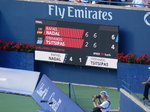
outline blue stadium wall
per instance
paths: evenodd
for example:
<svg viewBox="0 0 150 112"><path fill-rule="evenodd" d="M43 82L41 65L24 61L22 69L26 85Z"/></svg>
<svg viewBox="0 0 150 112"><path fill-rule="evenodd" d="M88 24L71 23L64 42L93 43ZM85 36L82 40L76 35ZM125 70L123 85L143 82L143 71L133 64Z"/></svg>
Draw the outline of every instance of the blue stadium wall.
<svg viewBox="0 0 150 112"><path fill-rule="evenodd" d="M139 99L132 94L130 94L125 90L121 88L120 91L120 112L149 112L150 111L148 106L144 103L140 101L139 100Z"/></svg>
<svg viewBox="0 0 150 112"><path fill-rule="evenodd" d="M137 55L141 55L139 54L144 53L150 54L149 46L150 38L149 39L150 31L150 9L141 10L143 9L133 9L122 7L124 8L118 7L97 5L85 4L76 4L65 2L53 2L49 3L35 2L20 1L10 0L4 0L0 2L0 40L22 42L26 42L31 44L35 43L35 18L47 19L60 20L78 22L90 23L103 24L112 25L116 25L120 26L119 43L119 52L123 52L127 53L131 51ZM111 69L98 68L90 67L85 67L55 63L44 62L40 61L36 61L36 70L41 72L41 74L45 74L50 77L51 81L52 80L77 83L86 84L97 85L102 86L117 87L117 70ZM73 11L77 9L85 11L87 10L91 10L99 13L99 17L94 17L86 18L77 16L71 12L69 13L67 12L70 7ZM65 11L62 17L57 11L61 9ZM53 10L51 13L49 7L52 6Z"/></svg>

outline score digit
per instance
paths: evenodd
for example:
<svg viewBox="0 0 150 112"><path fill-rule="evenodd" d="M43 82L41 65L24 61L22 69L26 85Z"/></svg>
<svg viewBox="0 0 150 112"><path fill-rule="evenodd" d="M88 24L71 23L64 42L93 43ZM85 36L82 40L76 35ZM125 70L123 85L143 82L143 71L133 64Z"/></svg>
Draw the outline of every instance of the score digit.
<svg viewBox="0 0 150 112"><path fill-rule="evenodd" d="M93 46L93 48L97 48L97 43L94 43Z"/></svg>
<svg viewBox="0 0 150 112"><path fill-rule="evenodd" d="M85 47L88 47L89 43L90 42L85 42Z"/></svg>
<svg viewBox="0 0 150 112"><path fill-rule="evenodd" d="M113 49L115 49L115 45L113 44L111 47L111 49L115 50Z"/></svg>
<svg viewBox="0 0 150 112"><path fill-rule="evenodd" d="M79 61L82 62L82 58L79 58Z"/></svg>
<svg viewBox="0 0 150 112"><path fill-rule="evenodd" d="M68 59L71 61L73 61L73 58L71 57Z"/></svg>
<svg viewBox="0 0 150 112"><path fill-rule="evenodd" d="M112 35L111 39L112 37L112 40L115 40L115 35Z"/></svg>
<svg viewBox="0 0 150 112"><path fill-rule="evenodd" d="M85 37L89 37L89 32L86 32L85 35Z"/></svg>
<svg viewBox="0 0 150 112"><path fill-rule="evenodd" d="M94 33L93 36L95 38L97 38L97 33Z"/></svg>

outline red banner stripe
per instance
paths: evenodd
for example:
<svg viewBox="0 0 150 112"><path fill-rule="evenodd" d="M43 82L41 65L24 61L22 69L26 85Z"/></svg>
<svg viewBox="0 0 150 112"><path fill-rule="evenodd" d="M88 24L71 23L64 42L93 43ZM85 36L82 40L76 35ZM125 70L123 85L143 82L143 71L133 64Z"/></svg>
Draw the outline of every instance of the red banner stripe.
<svg viewBox="0 0 150 112"><path fill-rule="evenodd" d="M84 31L83 29L79 29L67 28L56 27L50 26L46 26L44 31L44 35L58 36L65 37L80 38L82 38Z"/></svg>
<svg viewBox="0 0 150 112"><path fill-rule="evenodd" d="M44 40L44 44L43 42L44 45L59 46L63 47L78 48L82 48L84 40L82 39L78 39L68 38L58 37L46 36Z"/></svg>

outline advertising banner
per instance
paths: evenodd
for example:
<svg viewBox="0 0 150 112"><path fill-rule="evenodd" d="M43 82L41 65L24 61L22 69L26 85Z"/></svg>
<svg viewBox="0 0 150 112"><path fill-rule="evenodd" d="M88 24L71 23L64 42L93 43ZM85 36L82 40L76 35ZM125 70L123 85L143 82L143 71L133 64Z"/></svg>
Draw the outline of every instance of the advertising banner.
<svg viewBox="0 0 150 112"><path fill-rule="evenodd" d="M76 104L67 96L49 79L46 75L43 75L43 76L40 81L33 94L32 93L32 98L40 105L42 109L47 110L49 110L51 112L85 112Z"/></svg>
<svg viewBox="0 0 150 112"><path fill-rule="evenodd" d="M39 76L40 73L39 72L27 71L23 70L13 69L4 68L0 67L0 90L1 92L5 92L17 94L29 95L33 95L32 94L36 86Z"/></svg>

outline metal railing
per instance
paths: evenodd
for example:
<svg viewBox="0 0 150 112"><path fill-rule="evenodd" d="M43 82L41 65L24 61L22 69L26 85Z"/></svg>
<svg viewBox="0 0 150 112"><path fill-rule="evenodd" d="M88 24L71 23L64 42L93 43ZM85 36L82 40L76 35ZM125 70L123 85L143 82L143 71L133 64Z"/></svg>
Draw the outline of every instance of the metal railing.
<svg viewBox="0 0 150 112"><path fill-rule="evenodd" d="M68 88L69 92L69 97L71 100L73 94L73 96L74 101L77 105L78 104L77 101L75 93L74 88L72 84L73 83L69 83L68 87L69 89Z"/></svg>
<svg viewBox="0 0 150 112"><path fill-rule="evenodd" d="M122 80L122 85L123 89L124 89L131 94L136 97L139 101L143 102L143 104L148 106L149 108L150 106L150 105L147 101L143 100L140 96L135 93L131 91L131 85L126 82L127 81Z"/></svg>

